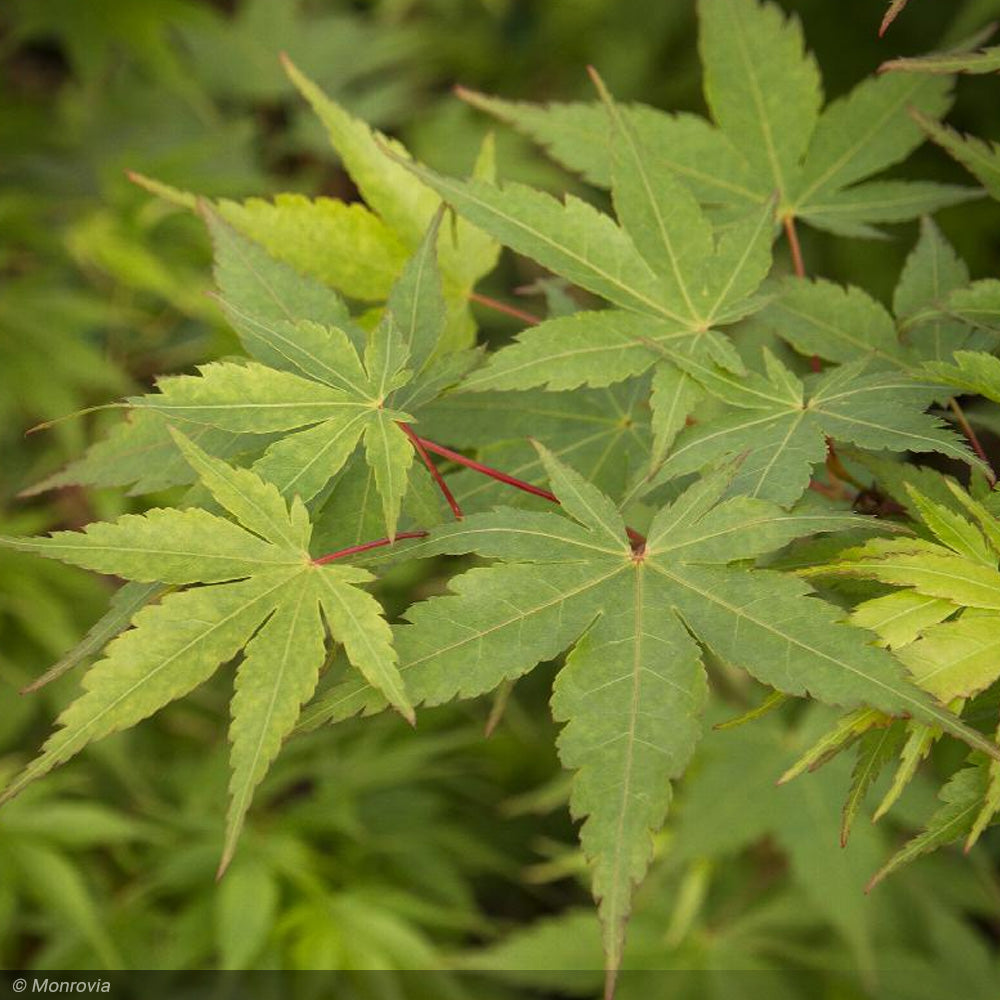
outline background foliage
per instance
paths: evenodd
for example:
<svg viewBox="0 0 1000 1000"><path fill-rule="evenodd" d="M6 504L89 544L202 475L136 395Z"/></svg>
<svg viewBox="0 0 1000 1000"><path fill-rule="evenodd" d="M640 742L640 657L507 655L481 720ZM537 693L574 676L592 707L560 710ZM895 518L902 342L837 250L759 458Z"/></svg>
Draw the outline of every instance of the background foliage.
<svg viewBox="0 0 1000 1000"><path fill-rule="evenodd" d="M187 189L232 199L287 190L353 197L353 187L277 62L279 50L350 110L402 138L420 159L447 173L467 174L488 122L450 94L453 83L516 100L592 98L583 66L595 65L617 98L703 113L692 3L650 4L647 19L613 0L561 5L514 0L389 0L367 3L157 1L153 3L22 0L1 13L0 148L0 534L24 534L78 526L146 505L109 491L68 489L23 501L15 495L78 455L107 420L101 412L25 438L33 424L148 387L152 374L180 370L235 350L235 338L209 298L210 249L200 224L128 183L126 169ZM481 737L491 707L477 702L423 712L417 737L395 718L350 722L292 740L263 786L233 867L218 887L214 881L226 805L226 742L214 720L224 715L229 678L219 678L135 731L107 740L0 811L0 965L11 968L351 968L492 970L489 987L500 995L538 988L585 995L600 986L601 946L547 720L551 668L519 684L490 740ZM862 888L896 843L933 813L939 777L955 770L954 747L941 746L889 819L875 828L861 821L844 851L835 844L849 765L841 760L778 790L774 778L836 721L817 706L707 735L658 844L654 869L638 896L625 968L766 969L778 973L770 988L794 995L797 972L812 972L843 995L936 996L989 996L1000 974L1000 843L994 828L968 857L942 851L904 871L866 898ZM3 550L0 554L0 778L14 774L75 682L60 682L29 698L15 694L68 650L105 607L109 592L95 577ZM842 93L887 57L922 53L965 37L1000 12L990 0L944 5L914 0L879 43L880 3L790 0L822 67L828 98ZM810 230L801 234L810 269L889 301L918 227L892 226L890 241L841 240ZM935 219L976 278L1000 274L1000 203L979 201L943 209ZM497 133L501 175L558 190L583 188L510 131ZM962 78L949 123L961 131L997 136L996 78ZM389 574L378 593L394 611L442 588L434 569L421 566ZM966 184L962 168L927 145L903 167L903 175ZM540 276L530 264L507 257L483 289L503 297ZM707 977L685 987L714 996L745 993L745 982ZM517 328L503 316L476 311L486 336L499 345ZM461 995L472 988L443 972L437 987ZM622 994L651 995L639 976L622 981ZM906 982L878 976L885 967L914 970ZM753 700L734 678L734 701ZM424 987L399 979L401 994Z"/></svg>

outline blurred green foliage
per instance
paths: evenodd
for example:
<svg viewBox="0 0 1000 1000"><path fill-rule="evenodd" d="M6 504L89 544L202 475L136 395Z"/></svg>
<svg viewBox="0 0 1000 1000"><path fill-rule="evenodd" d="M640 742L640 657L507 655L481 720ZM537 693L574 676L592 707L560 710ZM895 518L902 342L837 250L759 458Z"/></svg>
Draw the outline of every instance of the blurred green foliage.
<svg viewBox="0 0 1000 1000"><path fill-rule="evenodd" d="M25 438L29 427L123 395L158 374L226 354L235 342L208 296L210 251L198 220L148 197L125 177L132 169L186 190L235 198L292 190L352 197L353 189L277 62L281 50L351 111L404 139L418 158L449 172L467 172L489 123L449 94L455 82L513 99L590 98L584 66L595 64L619 99L703 112L691 1L637 5L605 0L552 3L541 0L218 0L15 0L0 17L0 533L29 534L116 514L135 502L102 492L69 490L21 501L15 495L79 453L104 423L100 411ZM285 968L494 970L497 996L539 990L591 996L600 988L600 940L565 804L568 790L553 753L547 677L541 670L517 687L491 740L481 736L491 705L474 704L425 713L416 736L393 717L324 729L292 741L263 788L239 859L219 886L214 880L225 806L225 749L211 720L224 712L226 676L134 733L116 736L0 812L0 965L9 968ZM818 709L772 713L761 725L708 736L658 847L658 860L638 899L625 969L775 970L765 989L770 997L811 995L987 998L1000 980L1000 841L995 828L966 861L949 851L923 861L866 897L861 889L902 831L861 824L844 852L835 845L846 777L839 762L805 782L776 791L774 779L832 718ZM107 603L107 582L7 551L0 553L0 780L14 772L76 682L71 676L31 697L16 694L77 640ZM833 98L890 56L916 54L967 36L1000 13L1000 0L911 4L880 43L875 32L885 5L875 0L782 0L802 18ZM880 243L804 234L804 252L816 271L887 298L917 229L908 224ZM1000 204L977 202L942 211L938 221L976 277L1000 274ZM713 974L696 981L625 973L620 996L747 996L747 982ZM950 123L963 132L1000 136L994 79L961 79ZM563 189L576 183L507 131L498 136L500 174ZM384 995L480 996L482 987L442 972L439 980L383 980ZM389 576L380 595L396 610L442 585L424 572ZM901 174L963 184L965 173L937 149L924 146ZM916 829L934 809L932 776L905 796L899 816ZM509 259L484 288L504 297L539 274ZM503 339L513 328L508 320L481 314L487 336ZM725 674L737 703L753 703L755 691ZM905 983L878 970L912 970Z"/></svg>

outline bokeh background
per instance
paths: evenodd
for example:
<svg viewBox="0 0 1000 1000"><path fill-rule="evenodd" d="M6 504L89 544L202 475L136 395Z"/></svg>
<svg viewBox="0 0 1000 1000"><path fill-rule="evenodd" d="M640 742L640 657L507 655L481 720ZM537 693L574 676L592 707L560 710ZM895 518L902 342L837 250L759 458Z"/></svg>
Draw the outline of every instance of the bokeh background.
<svg viewBox="0 0 1000 1000"><path fill-rule="evenodd" d="M199 223L129 183L127 169L206 195L238 198L287 191L356 198L321 129L279 69L282 50L347 108L403 140L419 158L445 171L465 173L490 122L453 96L454 84L528 101L591 98L585 65L596 66L619 99L703 112L692 0L93 0L6 0L0 7L0 533L23 533L70 527L142 507L118 492L70 489L24 498L17 495L79 453L114 414L95 412L26 436L28 428L148 387L154 374L182 370L237 349L209 296L209 245ZM600 984L600 944L553 742L547 699L552 670L543 667L518 685L493 736L482 736L491 705L477 702L425 713L417 734L391 717L347 723L291 741L258 796L237 861L220 885L214 881L226 800L226 673L135 731L102 742L0 811L0 967L11 969L382 969L377 980L342 973L343 996L587 995ZM866 898L861 887L892 849L934 809L934 779L915 785L896 818L875 829L862 822L847 851L836 844L846 765L839 763L778 791L773 778L829 719L816 708L708 737L658 844L658 861L638 897L625 968L703 970L696 979L624 977L622 993L743 998L757 986L718 970L768 969L767 996L863 996L996 998L1000 974L1000 840L995 829L969 857L948 851L921 861ZM111 582L58 565L2 552L0 556L0 783L30 757L79 680L72 676L30 697L16 693L74 644L107 605ZM1000 0L914 0L881 42L876 36L882 0L781 0L801 21L822 69L828 98L841 94L888 57L921 53L961 39L1000 15ZM916 225L890 227L886 242L802 235L811 270L887 297L916 233ZM938 221L977 277L1000 275L1000 205L978 201L941 212ZM507 129L497 131L500 175L598 199ZM1000 86L995 76L960 80L950 122L963 131L1000 138ZM387 581L380 593L394 613L444 583L420 567ZM966 184L962 170L934 147L923 147L898 173ZM506 297L536 276L529 265L506 258L481 291ZM484 337L499 342L518 328L506 317L482 313ZM928 768L954 766L944 745ZM475 983L452 970L493 970ZM393 974L408 969L434 970L423 978Z"/></svg>

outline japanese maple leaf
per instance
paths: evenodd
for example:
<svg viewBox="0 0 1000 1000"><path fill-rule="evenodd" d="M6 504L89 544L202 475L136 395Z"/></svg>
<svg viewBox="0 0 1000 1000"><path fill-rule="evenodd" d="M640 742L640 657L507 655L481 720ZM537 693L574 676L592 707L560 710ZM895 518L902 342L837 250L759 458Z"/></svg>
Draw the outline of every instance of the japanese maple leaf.
<svg viewBox="0 0 1000 1000"><path fill-rule="evenodd" d="M948 77L888 74L867 78L846 95L824 106L819 68L805 48L800 25L774 4L748 0L699 0L700 51L704 68L704 93L713 121L688 113L670 114L638 104L625 112L657 158L650 165L655 172L670 171L682 178L704 204L713 206L724 219L761 205L778 192L778 217L787 223L800 219L816 227L849 236L879 235L873 224L903 221L979 195L976 189L919 181L869 179L906 158L925 138L908 111L914 110L933 122L951 105L951 81ZM606 120L596 104L578 103L535 106L463 91L464 99L508 122L543 145L554 158L599 186L610 186L615 139L608 145Z"/></svg>
<svg viewBox="0 0 1000 1000"><path fill-rule="evenodd" d="M931 219L923 218L918 242L908 257L893 294L892 312L861 288L840 285L824 280L783 279L778 293L754 319L778 333L801 354L839 363L868 359L870 369L879 368L924 375L923 361L950 361L956 350L990 346L1000 328L1000 280L988 279L971 283L968 269Z"/></svg>
<svg viewBox="0 0 1000 1000"><path fill-rule="evenodd" d="M307 503L345 466L361 440L381 498L387 535L394 536L414 454L413 444L402 424L415 418L407 411L433 399L478 359L474 352L438 352L439 339L445 323L445 308L434 257L438 216L389 297L388 308L375 329L366 335L343 314L332 317L329 302L275 295L269 277L277 272L288 280L284 268L209 212L208 219L216 237L222 301L248 352L258 360L246 363L222 362L201 367L199 376L173 376L158 380L159 392L131 399L136 411L204 432L213 431L240 437L276 435L253 467L286 497L297 496ZM335 322L321 323L309 317L317 313Z"/></svg>
<svg viewBox="0 0 1000 1000"><path fill-rule="evenodd" d="M678 358L676 363L709 392L732 408L728 414L681 430L666 461L648 485L655 486L671 478L693 472L726 455L746 454L733 485L736 491L786 504L796 501L807 487L812 467L826 456L826 437L873 450L938 452L971 464L980 463L962 439L937 418L922 412L930 403L948 392L938 384L887 372L865 374L866 361L847 363L803 381L765 349L765 375L749 372L742 376L686 358Z"/></svg>
<svg viewBox="0 0 1000 1000"><path fill-rule="evenodd" d="M494 353L486 365L462 382L462 391L527 388L544 385L554 390L586 385L601 387L641 373L665 357L665 350L714 359L738 372L743 365L729 341L716 330L757 310L763 302L754 295L770 268L774 205L769 198L724 230L716 231L687 187L670 172L656 169L656 150L616 106L595 74L605 105L602 111L614 133L613 195L617 221L570 195L564 202L521 184L509 183L501 187L482 181L452 179L408 162L409 168L470 222L573 283L606 299L613 308L583 311L550 319L519 334L516 343Z"/></svg>
<svg viewBox="0 0 1000 1000"><path fill-rule="evenodd" d="M798 535L857 526L858 516L804 511L788 513L771 503L742 496L720 502L733 474L727 467L704 478L655 515L644 544L633 546L614 502L540 448L563 514L500 509L442 527L407 549L407 556L473 552L502 562L465 573L450 583L453 594L414 605L394 633L402 672L415 703L433 704L483 694L570 649L555 685L551 707L564 726L558 743L562 761L576 772L570 808L583 822L580 836L600 905L609 970L618 966L633 887L644 875L652 853L652 834L662 825L670 800L670 781L683 772L698 739L707 689L700 646L781 691L843 705L869 704L887 712L929 720L995 754L1000 752L913 685L889 653L870 644L870 634L839 623L841 610L814 598L799 579L771 571L726 566L782 546ZM348 679L335 687L306 715L306 726L379 710L385 699L365 685Z"/></svg>
<svg viewBox="0 0 1000 1000"><path fill-rule="evenodd" d="M206 681L220 665L243 653L236 675L230 732L232 775L223 867L231 857L253 793L314 690L326 653L326 628L345 650L348 660L411 722L414 714L400 675L389 629L377 600L359 587L373 578L364 568L313 562L308 552L311 527L305 507L297 497L288 505L275 487L250 470L230 467L177 434L177 444L215 501L234 516L238 524L202 509L157 509L91 525L82 532L61 532L35 539L1 538L0 544L136 581L181 587L135 613L130 628L114 639L83 679L84 693L59 716L60 728L47 740L40 755L3 791L2 802L96 740L137 723Z"/></svg>

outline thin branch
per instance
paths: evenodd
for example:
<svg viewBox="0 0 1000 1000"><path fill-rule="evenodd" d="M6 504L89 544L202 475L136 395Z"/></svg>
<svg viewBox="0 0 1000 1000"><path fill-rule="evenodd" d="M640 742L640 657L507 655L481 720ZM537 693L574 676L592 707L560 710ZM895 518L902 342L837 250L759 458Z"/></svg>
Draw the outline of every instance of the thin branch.
<svg viewBox="0 0 1000 1000"><path fill-rule="evenodd" d="M533 314L476 292L472 292L468 295L470 300L486 307L520 320L530 325L538 325L542 320Z"/></svg>
<svg viewBox="0 0 1000 1000"><path fill-rule="evenodd" d="M312 560L313 565L322 565L343 558L377 548L391 545L398 541L402 540L427 537L428 531L402 532L396 535L395 539L383 538L348 547Z"/></svg>
<svg viewBox="0 0 1000 1000"><path fill-rule="evenodd" d="M434 479L457 520L463 519L463 513L461 508L427 451L423 443L408 423L399 420L398 425L410 439L415 449Z"/></svg>
<svg viewBox="0 0 1000 1000"><path fill-rule="evenodd" d="M486 465L450 449L423 438L418 438L419 442L429 451L439 455L503 483L554 503L559 503L558 498L551 492L516 478L492 467Z"/></svg>
<svg viewBox="0 0 1000 1000"><path fill-rule="evenodd" d="M417 438L421 445L429 451L439 455L503 483L556 504L560 504L559 499L551 492L486 465L450 449L423 438ZM645 537L630 527L626 527L626 533L634 550L638 551L646 542Z"/></svg>
<svg viewBox="0 0 1000 1000"><path fill-rule="evenodd" d="M949 399L949 405L964 433L975 453L984 463L988 469L987 476L991 488L996 486L997 480L988 457L974 430L969 423L963 411L955 398Z"/></svg>

